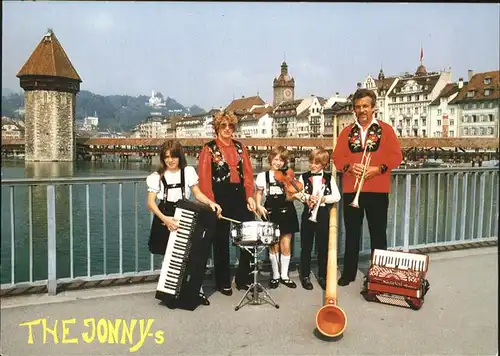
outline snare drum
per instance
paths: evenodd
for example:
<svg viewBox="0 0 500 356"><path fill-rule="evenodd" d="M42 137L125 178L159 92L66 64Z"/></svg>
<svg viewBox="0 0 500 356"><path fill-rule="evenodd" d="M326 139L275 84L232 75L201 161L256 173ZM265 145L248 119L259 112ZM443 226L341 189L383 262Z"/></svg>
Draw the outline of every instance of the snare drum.
<svg viewBox="0 0 500 356"><path fill-rule="evenodd" d="M249 221L238 224L231 224L231 232L232 242L236 245L271 245L279 241L280 231L275 223L269 222L253 221Z"/></svg>

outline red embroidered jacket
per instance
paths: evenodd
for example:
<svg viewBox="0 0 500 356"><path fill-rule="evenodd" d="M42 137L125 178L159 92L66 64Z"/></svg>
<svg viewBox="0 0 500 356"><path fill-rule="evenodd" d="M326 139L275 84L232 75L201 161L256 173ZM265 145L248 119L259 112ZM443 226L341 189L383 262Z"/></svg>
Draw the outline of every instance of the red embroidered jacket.
<svg viewBox="0 0 500 356"><path fill-rule="evenodd" d="M371 192L390 193L391 187L391 170L397 168L402 162L402 153L399 141L392 127L388 124L381 121L376 121L370 125L365 140L365 145L368 144L367 152L371 152L371 159L370 166L375 166L380 167L383 173L372 178L364 181L361 192ZM343 129L338 137L336 146L332 156L332 160L337 170L345 172L356 163L361 163L364 147L361 143L361 133L357 124L353 123ZM356 191L354 188L356 177L348 173L344 173L343 180L343 193L352 193Z"/></svg>

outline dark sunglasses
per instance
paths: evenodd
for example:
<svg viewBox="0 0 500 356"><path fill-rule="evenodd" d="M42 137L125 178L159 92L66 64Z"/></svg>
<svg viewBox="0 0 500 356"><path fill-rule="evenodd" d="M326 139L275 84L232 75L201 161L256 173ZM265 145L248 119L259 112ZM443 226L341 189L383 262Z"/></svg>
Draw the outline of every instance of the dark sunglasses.
<svg viewBox="0 0 500 356"><path fill-rule="evenodd" d="M222 123L221 125L220 123L220 128L223 129L230 128L231 130L235 130L235 126L234 124Z"/></svg>

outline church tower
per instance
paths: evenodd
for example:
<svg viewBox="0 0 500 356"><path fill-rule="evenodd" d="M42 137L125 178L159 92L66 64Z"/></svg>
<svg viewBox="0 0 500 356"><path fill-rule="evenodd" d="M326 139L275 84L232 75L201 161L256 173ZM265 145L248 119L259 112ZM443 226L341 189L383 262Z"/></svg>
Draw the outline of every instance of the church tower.
<svg viewBox="0 0 500 356"><path fill-rule="evenodd" d="M25 161L74 161L76 157L75 134L75 113L76 95L80 89L80 85L82 81L52 30L49 29L17 75L20 80L20 86L25 90Z"/></svg>
<svg viewBox="0 0 500 356"><path fill-rule="evenodd" d="M281 71L280 75L273 80L273 107L275 108L283 101L294 101L294 93L295 83L294 79L288 73L288 64L284 61L281 65Z"/></svg>

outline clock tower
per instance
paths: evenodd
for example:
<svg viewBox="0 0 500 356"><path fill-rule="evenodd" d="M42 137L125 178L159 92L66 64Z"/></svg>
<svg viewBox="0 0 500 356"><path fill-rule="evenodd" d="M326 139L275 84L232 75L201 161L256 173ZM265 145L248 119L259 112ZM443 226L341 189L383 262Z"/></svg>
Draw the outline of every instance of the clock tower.
<svg viewBox="0 0 500 356"><path fill-rule="evenodd" d="M283 101L294 101L294 93L295 83L294 79L288 73L288 66L285 61L281 65L281 71L280 75L273 80L273 107L275 107Z"/></svg>

